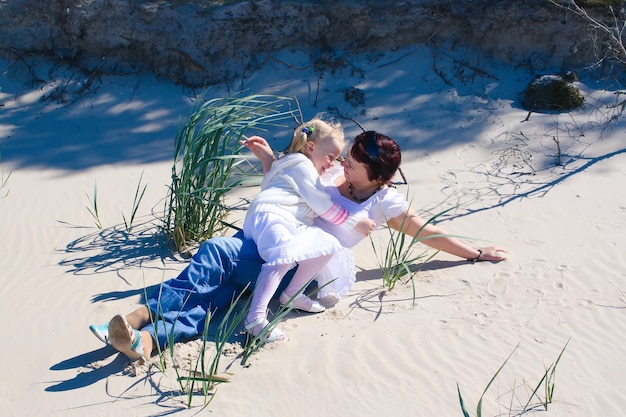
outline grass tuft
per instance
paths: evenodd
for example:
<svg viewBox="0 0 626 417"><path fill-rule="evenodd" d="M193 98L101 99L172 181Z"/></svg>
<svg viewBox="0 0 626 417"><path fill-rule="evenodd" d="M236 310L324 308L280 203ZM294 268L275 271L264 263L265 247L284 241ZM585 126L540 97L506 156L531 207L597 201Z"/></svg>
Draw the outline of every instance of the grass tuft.
<svg viewBox="0 0 626 417"><path fill-rule="evenodd" d="M133 223L140 204L146 190L147 184L143 186L143 189L141 189L141 184L143 177L143 172L142 172L135 192L130 218L127 220L123 212L122 215L127 232L130 233L133 227ZM94 203L95 201L95 190L94 192Z"/></svg>
<svg viewBox="0 0 626 417"><path fill-rule="evenodd" d="M208 312L200 339L201 343L197 357L188 356L185 364L177 363L177 358L173 336L173 328L167 336L166 349L161 349L158 342L155 346L158 352L160 372L164 373L170 361L181 392L186 398L186 407L190 409L193 405L193 401L198 395L202 396L205 408L212 400L217 389L216 384L230 382L230 377L219 374L220 368L220 361L227 343L238 333L239 326L247 309L240 306L243 296L247 290L247 286L233 299L218 325L214 340L215 350L210 357L207 355L209 338L209 330L216 317L215 312ZM163 311L161 307L161 294L159 290L157 301L157 309L156 316L163 316ZM160 321L151 320L157 334ZM188 301L184 300L183 305Z"/></svg>
<svg viewBox="0 0 626 417"><path fill-rule="evenodd" d="M276 326L283 321L284 317L294 309L291 305L291 303L296 297L305 292L313 280L312 278L290 298L285 305L281 305L273 316L269 323L258 335L254 336L247 334L247 340L242 355L241 353L242 361L242 365L245 366L250 357L261 348L265 344L268 337ZM316 294L323 286L314 291ZM314 294L307 294L308 296L312 296ZM245 308L246 312L249 308ZM324 285L329 285L331 282Z"/></svg>
<svg viewBox="0 0 626 417"><path fill-rule="evenodd" d="M394 288L397 283L406 277L407 280L412 280L414 276L420 269L412 267L416 262L421 261L421 265L431 260L439 251L429 255L428 250L415 254L415 244L425 240L444 236L439 234L423 237L419 237L423 229L428 225L432 223L439 217L454 209L453 207L431 217L418 231L412 238L401 231L407 226L406 222L410 219L409 215L404 216L398 231L386 226L389 236L387 245L376 245L370 234L370 241L381 271L384 288L390 291ZM379 251L378 246L385 247Z"/></svg>
<svg viewBox="0 0 626 417"><path fill-rule="evenodd" d="M97 198L97 183L94 182L93 197L91 200L91 206L86 206L87 209L93 218L96 225L98 229L103 229L103 226L99 216ZM88 194L87 197L89 197Z"/></svg>
<svg viewBox="0 0 626 417"><path fill-rule="evenodd" d="M225 204L225 197L228 192L245 182L249 176L243 168L247 159L241 152L243 148L239 142L250 129L263 130L270 126L277 126L284 121L293 117L291 111L282 109L286 103L286 98L275 96L254 94L246 96L242 95L201 101L193 108L187 122L179 127L175 141L175 158L172 170L172 180L166 200L164 227L173 240L177 250L181 252L185 250L188 242L198 242L220 233L227 227L224 221L229 209Z"/></svg>
<svg viewBox="0 0 626 417"><path fill-rule="evenodd" d="M520 412L515 415L520 416L529 412L533 412L537 407L530 405L535 397L539 400L545 411L548 411L548 405L552 403L555 389L555 382L556 368L569 342L569 339L555 361L546 369L542 377L536 387L530 395L527 401ZM483 405L484 396L519 346L519 343L502 364L492 377L484 389L479 399L476 409L476 417L482 417ZM464 417L471 417L465 405L458 382L457 385L457 391L462 412ZM542 400L538 394L542 386L544 387L544 397ZM512 392L512 397L516 394Z"/></svg>
<svg viewBox="0 0 626 417"><path fill-rule="evenodd" d="M548 405L552 403L554 394L556 374L556 368L569 342L569 339L555 361L547 368L542 378L530 396L529 401L524 405L523 411L528 410L531 402L534 397L537 397L547 412L548 410ZM543 384L544 388L544 399L542 400L537 394Z"/></svg>

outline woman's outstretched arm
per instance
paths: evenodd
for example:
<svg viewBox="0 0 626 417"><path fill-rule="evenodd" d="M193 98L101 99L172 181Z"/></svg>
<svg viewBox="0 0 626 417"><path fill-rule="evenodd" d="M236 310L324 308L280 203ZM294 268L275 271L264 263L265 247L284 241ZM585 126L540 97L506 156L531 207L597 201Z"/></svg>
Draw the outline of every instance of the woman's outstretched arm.
<svg viewBox="0 0 626 417"><path fill-rule="evenodd" d="M454 237L444 236L438 235L446 235L446 231L439 227L433 224L429 224L425 225L426 221L413 211L409 209L406 213L391 219L387 222L390 227L396 230L401 231L409 236L418 238L423 243L435 249L463 258L470 260L487 261L500 261L506 258L505 254L509 251L500 247L492 246L484 247L479 250L469 246Z"/></svg>

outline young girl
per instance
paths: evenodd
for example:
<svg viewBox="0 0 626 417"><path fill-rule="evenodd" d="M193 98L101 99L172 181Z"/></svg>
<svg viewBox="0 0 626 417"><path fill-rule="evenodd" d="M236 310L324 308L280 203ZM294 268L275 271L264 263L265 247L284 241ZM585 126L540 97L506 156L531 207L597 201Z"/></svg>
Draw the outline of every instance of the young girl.
<svg viewBox="0 0 626 417"><path fill-rule="evenodd" d="M324 268L333 255L344 249L336 238L320 229L312 227L313 221L318 216L345 230L354 230L365 236L375 228L375 222L366 217L359 219L349 216L349 212L338 204L333 203L321 184L320 176L333 165L345 145L343 134L338 125L332 125L319 119L315 119L296 128L291 143L284 156L272 164L261 185L261 191L252 202L245 217L243 229L245 237L255 241L260 255L265 261L257 280L245 326L246 330L253 335L258 335L267 325L267 307L285 274L297 264L298 268L293 278L279 298L281 304L309 312L320 312L325 310L320 303L311 299L302 293L307 284ZM287 340L286 336L278 329L274 329L267 338L267 342ZM242 143L249 147L262 138L252 137Z"/></svg>

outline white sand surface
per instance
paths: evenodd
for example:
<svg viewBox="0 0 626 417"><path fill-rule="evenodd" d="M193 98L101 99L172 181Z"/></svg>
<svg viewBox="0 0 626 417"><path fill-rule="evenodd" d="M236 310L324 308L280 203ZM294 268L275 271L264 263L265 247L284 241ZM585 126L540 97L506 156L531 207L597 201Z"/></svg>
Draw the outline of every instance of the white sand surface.
<svg viewBox="0 0 626 417"><path fill-rule="evenodd" d="M0 180L9 178L0 192L0 313L3 325L0 389L0 408L5 416L143 416L174 415L257 416L462 416L456 384L472 416L487 384L508 356L512 355L482 400L482 416L517 416L539 382L567 344L555 374L553 399L546 412L538 405L546 398L542 387L525 415L621 417L626 403L626 248L626 125L622 116L609 123L617 96L588 79L577 84L587 97L584 109L565 114L527 114L518 104L519 93L533 76L528 72L485 59L479 62L491 77L454 78L457 62L438 55L437 67L454 81L450 87L433 70L432 55L426 47L375 56L350 57L363 73L362 77L347 69L319 78L301 65L307 57L288 52L243 83L247 89L297 96L307 118L334 105L343 114L396 139L403 148L402 168L409 184L397 186L410 197L413 207L425 217L455 206L439 224L477 246L495 244L511 250L506 262L473 264L439 253L416 274L413 280L385 293L371 243L366 240L354 249L359 270L357 283L349 295L333 308L317 315L291 313L281 326L292 340L263 348L242 367L237 343L221 363L231 382L217 385L203 410L204 396L196 394L188 411L171 371L158 372L158 358L136 369L126 359L90 335L88 324L105 322L114 314L130 312L141 303L144 289L176 275L186 264L154 238L155 214L162 211L173 162L173 139L180 119L185 117L197 92L145 75L103 78L95 91L62 104L40 99L70 78L69 71L42 86L29 86L2 61L0 104ZM131 233L125 230L122 214L128 219L139 180L148 186ZM343 88L353 86L365 91L366 107L354 108L343 100ZM176 345L178 358L196 354L200 341ZM101 230L87 210L96 186ZM290 132L268 132L268 138L278 149ZM228 95L224 87L214 87L206 93L210 98ZM360 131L356 125L344 120L348 139ZM556 137L560 141L562 166L556 166ZM386 230L380 230L373 240L384 239ZM232 220L242 219L243 212L233 212ZM254 188L239 192L253 196ZM46 62L36 68L45 73Z"/></svg>

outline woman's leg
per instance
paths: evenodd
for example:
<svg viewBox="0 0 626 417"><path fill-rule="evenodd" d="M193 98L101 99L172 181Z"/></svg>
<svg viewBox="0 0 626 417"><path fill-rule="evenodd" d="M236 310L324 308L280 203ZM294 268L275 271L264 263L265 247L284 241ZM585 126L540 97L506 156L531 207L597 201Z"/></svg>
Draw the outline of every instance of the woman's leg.
<svg viewBox="0 0 626 417"><path fill-rule="evenodd" d="M129 324L135 329L141 329L147 325L151 322L151 317L149 309L145 305L138 308L125 316Z"/></svg>
<svg viewBox="0 0 626 417"><path fill-rule="evenodd" d="M146 331L140 331L134 328L129 322L125 316L119 315L112 318L109 324L109 342L115 349L124 354L133 360L139 359L148 360L150 357L154 347L154 341L151 334ZM137 313L137 310L130 314Z"/></svg>
<svg viewBox="0 0 626 417"><path fill-rule="evenodd" d="M147 323L143 329L150 333L161 349L176 342L196 337L204 330L207 314L229 306L232 301L245 289L253 290L251 285L259 274L263 261L259 256L253 241L245 239L239 234L232 237L222 237L212 238L203 243L186 268L175 278L164 282L151 296L148 301L148 306L154 317L154 322Z"/></svg>
<svg viewBox="0 0 626 417"><path fill-rule="evenodd" d="M151 323L151 313L147 306L142 306L125 316L125 317L130 325L135 329L141 329ZM90 325L89 327L93 334L104 343L110 344L109 323L98 325Z"/></svg>
<svg viewBox="0 0 626 417"><path fill-rule="evenodd" d="M167 344L195 337L203 330L207 312L226 306L246 288L252 289L255 277L259 274L263 261L259 256L253 241L244 239L242 233L229 238L224 237L212 238L203 244L185 269L177 277L164 282L151 295L147 302L148 307L142 306L125 316L126 322L133 328L139 330L148 357L158 342L161 348ZM124 336L123 323L117 322L118 341L116 345L126 352L130 350L132 336ZM103 343L110 343L109 324L91 325L90 329ZM123 340L119 343L120 335ZM134 358L138 355L130 354Z"/></svg>
<svg viewBox="0 0 626 417"><path fill-rule="evenodd" d="M149 359L154 348L154 340L150 332L144 330L140 330L150 323L151 323L151 315L147 306L142 306L125 316L128 324L134 329L138 329L144 348L143 356L146 360Z"/></svg>

